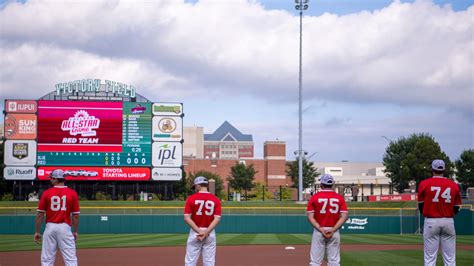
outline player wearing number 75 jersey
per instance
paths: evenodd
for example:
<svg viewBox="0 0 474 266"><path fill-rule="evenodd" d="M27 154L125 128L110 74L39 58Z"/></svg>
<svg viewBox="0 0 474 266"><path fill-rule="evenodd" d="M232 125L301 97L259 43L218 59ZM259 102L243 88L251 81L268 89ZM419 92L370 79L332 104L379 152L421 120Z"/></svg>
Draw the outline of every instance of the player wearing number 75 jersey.
<svg viewBox="0 0 474 266"><path fill-rule="evenodd" d="M457 214L461 206L461 199L458 185L450 179L443 177L445 169L445 163L441 160L434 160L432 163L433 177L422 181L419 185L418 192L419 209L425 218L423 235L424 243L424 262L426 266L436 265L437 254L439 245L441 245L442 254L445 266L455 265L456 237L453 217Z"/></svg>
<svg viewBox="0 0 474 266"><path fill-rule="evenodd" d="M321 186L322 190L313 196L308 203L307 208L307 213L308 219L314 229L312 238L310 256L310 265L321 265L324 257L325 251L327 250L328 265L333 266L340 265L340 238L339 229L347 219L348 215L346 204L344 198L331 189L334 184L334 180L332 176L328 174L321 175Z"/></svg>
<svg viewBox="0 0 474 266"><path fill-rule="evenodd" d="M208 191L208 181L204 176L199 176L194 179L194 185L196 192L187 199L184 212L184 219L190 228L189 236L187 241L185 261L186 266L196 265L198 261L199 257L202 251L203 263L204 266L210 266L215 265L216 243L216 237L214 229L220 221L221 215L221 204L219 199Z"/></svg>
<svg viewBox="0 0 474 266"><path fill-rule="evenodd" d="M66 266L70 266L77 265L77 261L75 241L77 238L77 233L79 222L79 205L77 193L64 185L64 172L60 169L56 169L50 174L51 182L54 186L43 193L39 203L38 212L35 223L36 232L34 236L34 242L39 243L41 236L40 232L42 223L46 213L46 226L43 237L41 259L41 265L54 265L56 254L56 250L59 249L61 253Z"/></svg>

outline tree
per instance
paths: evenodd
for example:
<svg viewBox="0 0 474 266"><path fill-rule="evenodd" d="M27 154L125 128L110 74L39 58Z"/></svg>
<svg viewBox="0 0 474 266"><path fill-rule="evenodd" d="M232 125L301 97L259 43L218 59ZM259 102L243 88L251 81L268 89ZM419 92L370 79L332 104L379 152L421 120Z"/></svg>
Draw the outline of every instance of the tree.
<svg viewBox="0 0 474 266"><path fill-rule="evenodd" d="M317 177L321 174L317 172L317 168L315 167L313 162L308 162L304 157L303 160L303 182L302 186L304 190L308 188L313 188L317 178ZM299 177L298 171L299 167L298 163L298 159L294 160L296 161L287 162L287 175L290 176L293 182L293 186L294 188L298 188L298 175Z"/></svg>
<svg viewBox="0 0 474 266"><path fill-rule="evenodd" d="M462 188L465 189L469 187L474 187L474 149L467 149L469 150L464 150L461 154L459 159L455 161L457 181L462 184Z"/></svg>
<svg viewBox="0 0 474 266"><path fill-rule="evenodd" d="M385 167L385 172L398 192L403 192L408 186L409 181L414 180L419 184L424 179L430 177L432 173L431 164L434 159L441 159L445 161L446 165L445 175L449 178L452 174L452 163L447 155L443 152L438 144L431 135L424 133L414 134L408 137L402 137L395 141L391 141L387 148L383 157L383 163Z"/></svg>
<svg viewBox="0 0 474 266"><path fill-rule="evenodd" d="M175 198L179 199L180 200L185 200L188 196L192 194L192 189L189 181L186 177L186 173L183 169L182 174L182 178L180 181L176 182L174 192L175 190Z"/></svg>
<svg viewBox="0 0 474 266"><path fill-rule="evenodd" d="M192 173L190 174L190 178L189 178L191 186L192 187L193 182L196 176L203 176L207 178L208 180L212 179L215 180L215 195L221 199L225 198L224 189L224 183L221 177L217 174L211 172L205 171L197 171L199 172Z"/></svg>
<svg viewBox="0 0 474 266"><path fill-rule="evenodd" d="M252 163L248 167L243 163L238 162L233 166L231 168L231 172L227 179L231 187L236 190L240 192L245 191L245 195L247 195L247 192L255 186L254 181L256 172Z"/></svg>

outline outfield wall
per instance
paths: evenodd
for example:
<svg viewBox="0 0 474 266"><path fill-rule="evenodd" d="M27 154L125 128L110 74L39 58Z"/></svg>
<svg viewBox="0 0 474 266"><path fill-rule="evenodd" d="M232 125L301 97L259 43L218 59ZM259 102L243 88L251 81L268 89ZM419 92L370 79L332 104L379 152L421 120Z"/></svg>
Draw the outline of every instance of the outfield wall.
<svg viewBox="0 0 474 266"><path fill-rule="evenodd" d="M79 232L83 234L132 233L187 233L189 229L185 223L182 215L81 215ZM216 232L224 233L311 233L312 229L305 215L230 215L222 217L222 220ZM351 216L341 229L342 233L359 234L411 234L419 232L418 228L424 223L418 220L418 216ZM0 234L34 234L34 216L29 215L21 216L2 215L0 219ZM462 210L455 218L457 235L473 235L474 216L470 210Z"/></svg>

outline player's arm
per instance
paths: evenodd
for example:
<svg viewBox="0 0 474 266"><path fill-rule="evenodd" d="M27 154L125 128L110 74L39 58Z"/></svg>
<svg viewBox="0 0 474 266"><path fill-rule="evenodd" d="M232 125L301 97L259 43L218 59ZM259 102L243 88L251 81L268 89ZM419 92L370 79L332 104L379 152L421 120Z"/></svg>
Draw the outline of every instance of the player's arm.
<svg viewBox="0 0 474 266"><path fill-rule="evenodd" d="M420 212L421 215L423 215L424 201L424 185L422 181L419 185L418 190L418 208Z"/></svg>
<svg viewBox="0 0 474 266"><path fill-rule="evenodd" d="M314 228L320 232L324 234L323 229L319 224L314 217L314 211L312 212L307 212L307 216L308 220L313 227Z"/></svg>
<svg viewBox="0 0 474 266"><path fill-rule="evenodd" d="M202 237L203 239L207 237L216 227L219 223L221 219L221 216L214 216L214 218L213 220L207 229L203 232Z"/></svg>
<svg viewBox="0 0 474 266"><path fill-rule="evenodd" d="M46 214L42 211L38 211L35 221L35 230L34 241L39 244L39 243L41 239L41 226L43 222L44 218L44 214Z"/></svg>
<svg viewBox="0 0 474 266"><path fill-rule="evenodd" d="M341 226L345 223L348 218L348 212L346 211L341 211L339 219L336 223L334 227L333 226L333 231L335 232L340 229Z"/></svg>
<svg viewBox="0 0 474 266"><path fill-rule="evenodd" d="M78 238L78 234L79 218L79 214L77 213L78 214L73 214L72 217L72 221L71 219L72 225L72 232L75 239L76 241Z"/></svg>
<svg viewBox="0 0 474 266"><path fill-rule="evenodd" d="M455 192L454 199L454 203L453 210L455 215L459 212L462 206L461 195L459 189L456 189ZM457 188L457 185L456 186Z"/></svg>
<svg viewBox="0 0 474 266"><path fill-rule="evenodd" d="M184 214L184 220L189 227L196 232L196 233L201 234L201 230L195 223L191 218L191 214Z"/></svg>

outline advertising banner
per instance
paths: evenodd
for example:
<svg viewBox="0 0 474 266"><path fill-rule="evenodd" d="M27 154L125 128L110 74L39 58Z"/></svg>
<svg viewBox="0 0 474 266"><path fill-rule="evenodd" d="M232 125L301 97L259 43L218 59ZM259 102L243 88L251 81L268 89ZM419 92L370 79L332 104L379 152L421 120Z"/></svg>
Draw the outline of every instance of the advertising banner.
<svg viewBox="0 0 474 266"><path fill-rule="evenodd" d="M38 103L38 152L122 152L122 134L118 133L122 131L122 102L94 102L72 101L50 101L40 100Z"/></svg>
<svg viewBox="0 0 474 266"><path fill-rule="evenodd" d="M399 195L377 195L379 196L373 195L369 196L368 199L370 201L412 201L417 200L417 195L415 194L401 194Z"/></svg>
<svg viewBox="0 0 474 266"><path fill-rule="evenodd" d="M182 167L182 144L178 142L155 142L152 146L152 165L155 167Z"/></svg>
<svg viewBox="0 0 474 266"><path fill-rule="evenodd" d="M153 106L153 115L170 116L181 116L183 113L183 107L182 103L154 103Z"/></svg>
<svg viewBox="0 0 474 266"><path fill-rule="evenodd" d="M181 117L161 116L153 116L153 141L181 141L183 138L183 122Z"/></svg>
<svg viewBox="0 0 474 266"><path fill-rule="evenodd" d="M182 179L182 169L180 168L153 168L152 171L152 179L156 181L178 181Z"/></svg>
<svg viewBox="0 0 474 266"><path fill-rule="evenodd" d="M8 166L4 168L4 178L7 180L32 180L36 179L36 168L34 167L10 167Z"/></svg>
<svg viewBox="0 0 474 266"><path fill-rule="evenodd" d="M37 120L35 114L7 114L5 118L4 127L4 134L6 139L21 139L32 140L36 139L37 133L36 135L37 129Z"/></svg>
<svg viewBox="0 0 474 266"><path fill-rule="evenodd" d="M6 103L5 107L5 111L8 113L36 113L37 111L37 102L32 100L7 100Z"/></svg>
<svg viewBox="0 0 474 266"><path fill-rule="evenodd" d="M49 177L52 171L56 169L62 169L65 173L65 180L76 180L113 181L148 181L150 178L150 169L142 167L69 167L66 166L62 167L38 167L38 179L43 180L49 180Z"/></svg>
<svg viewBox="0 0 474 266"><path fill-rule="evenodd" d="M4 164L7 166L34 166L36 163L36 142L32 140L6 140L4 146L5 144Z"/></svg>

